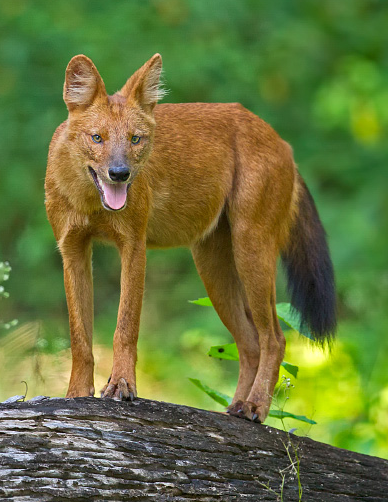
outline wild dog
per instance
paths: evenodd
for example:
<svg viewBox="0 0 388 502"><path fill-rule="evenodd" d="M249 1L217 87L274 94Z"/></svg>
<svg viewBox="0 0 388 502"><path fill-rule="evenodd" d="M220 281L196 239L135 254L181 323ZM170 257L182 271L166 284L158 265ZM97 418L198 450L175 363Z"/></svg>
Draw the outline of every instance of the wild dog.
<svg viewBox="0 0 388 502"><path fill-rule="evenodd" d="M47 213L62 256L71 335L72 368L67 397L94 396L92 340L93 327L92 272L92 241L98 240L110 241L116 245L121 257L121 293L113 345L113 366L110 379L102 391L102 398L133 400L136 396L135 370L139 324L145 277L146 247L163 248L186 246L190 248L197 268L219 317L236 340L240 358L238 384L229 413L262 423L267 415L285 349L285 339L276 316L275 293L276 260L280 253L286 268L292 305L301 312L302 323L310 328L318 342L332 339L336 327L334 276L324 231L312 198L296 168L291 147L265 122L239 104L156 104L163 94L160 84L162 58L157 53L132 75L120 91L108 96L104 83L93 62L82 54L72 58L66 70L63 97L69 113L67 120L57 128L50 144L45 188Z"/></svg>

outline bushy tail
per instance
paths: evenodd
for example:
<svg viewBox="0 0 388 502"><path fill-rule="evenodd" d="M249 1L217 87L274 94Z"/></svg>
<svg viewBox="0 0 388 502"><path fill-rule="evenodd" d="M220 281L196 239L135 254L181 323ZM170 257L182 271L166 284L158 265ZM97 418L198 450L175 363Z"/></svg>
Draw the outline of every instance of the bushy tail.
<svg viewBox="0 0 388 502"><path fill-rule="evenodd" d="M288 282L288 289L291 296L291 305L301 313L301 330L308 327L314 336L316 341L322 344L333 339L336 328L336 299L333 268L326 240L326 235L321 222L313 199L302 178L298 175L299 191L299 210L291 229L289 241L281 256L286 270Z"/></svg>

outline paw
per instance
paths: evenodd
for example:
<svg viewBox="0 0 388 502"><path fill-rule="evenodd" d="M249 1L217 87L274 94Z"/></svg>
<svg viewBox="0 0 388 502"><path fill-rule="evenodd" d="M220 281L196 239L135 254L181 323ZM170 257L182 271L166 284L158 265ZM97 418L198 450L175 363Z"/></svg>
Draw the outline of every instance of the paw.
<svg viewBox="0 0 388 502"><path fill-rule="evenodd" d="M249 420L255 422L260 423L264 422L267 415L266 411L258 405L252 402L248 401L242 402L244 401L239 400L228 407L227 411L230 415L235 416Z"/></svg>
<svg viewBox="0 0 388 502"><path fill-rule="evenodd" d="M122 401L132 401L137 397L136 389L133 385L133 387L123 378L118 379L116 384L113 379L110 378L105 386L101 391L101 398L109 398Z"/></svg>

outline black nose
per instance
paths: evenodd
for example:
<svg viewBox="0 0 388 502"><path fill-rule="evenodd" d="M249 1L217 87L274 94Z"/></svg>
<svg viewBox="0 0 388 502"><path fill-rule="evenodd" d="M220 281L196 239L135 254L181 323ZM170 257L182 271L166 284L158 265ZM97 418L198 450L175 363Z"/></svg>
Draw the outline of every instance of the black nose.
<svg viewBox="0 0 388 502"><path fill-rule="evenodd" d="M111 180L117 182L123 182L127 181L130 175L130 172L128 167L124 166L112 166L114 167L110 167L108 172Z"/></svg>

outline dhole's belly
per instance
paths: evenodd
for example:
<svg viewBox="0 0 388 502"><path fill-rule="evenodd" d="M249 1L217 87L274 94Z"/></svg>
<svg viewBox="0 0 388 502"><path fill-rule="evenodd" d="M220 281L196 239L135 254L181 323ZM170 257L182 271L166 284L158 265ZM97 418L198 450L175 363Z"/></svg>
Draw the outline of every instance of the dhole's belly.
<svg viewBox="0 0 388 502"><path fill-rule="evenodd" d="M208 194L197 194L197 197L190 196L184 197L182 193L175 197L155 197L147 229L147 247L166 247L189 246L211 233L216 226L225 206L225 195L219 188Z"/></svg>

